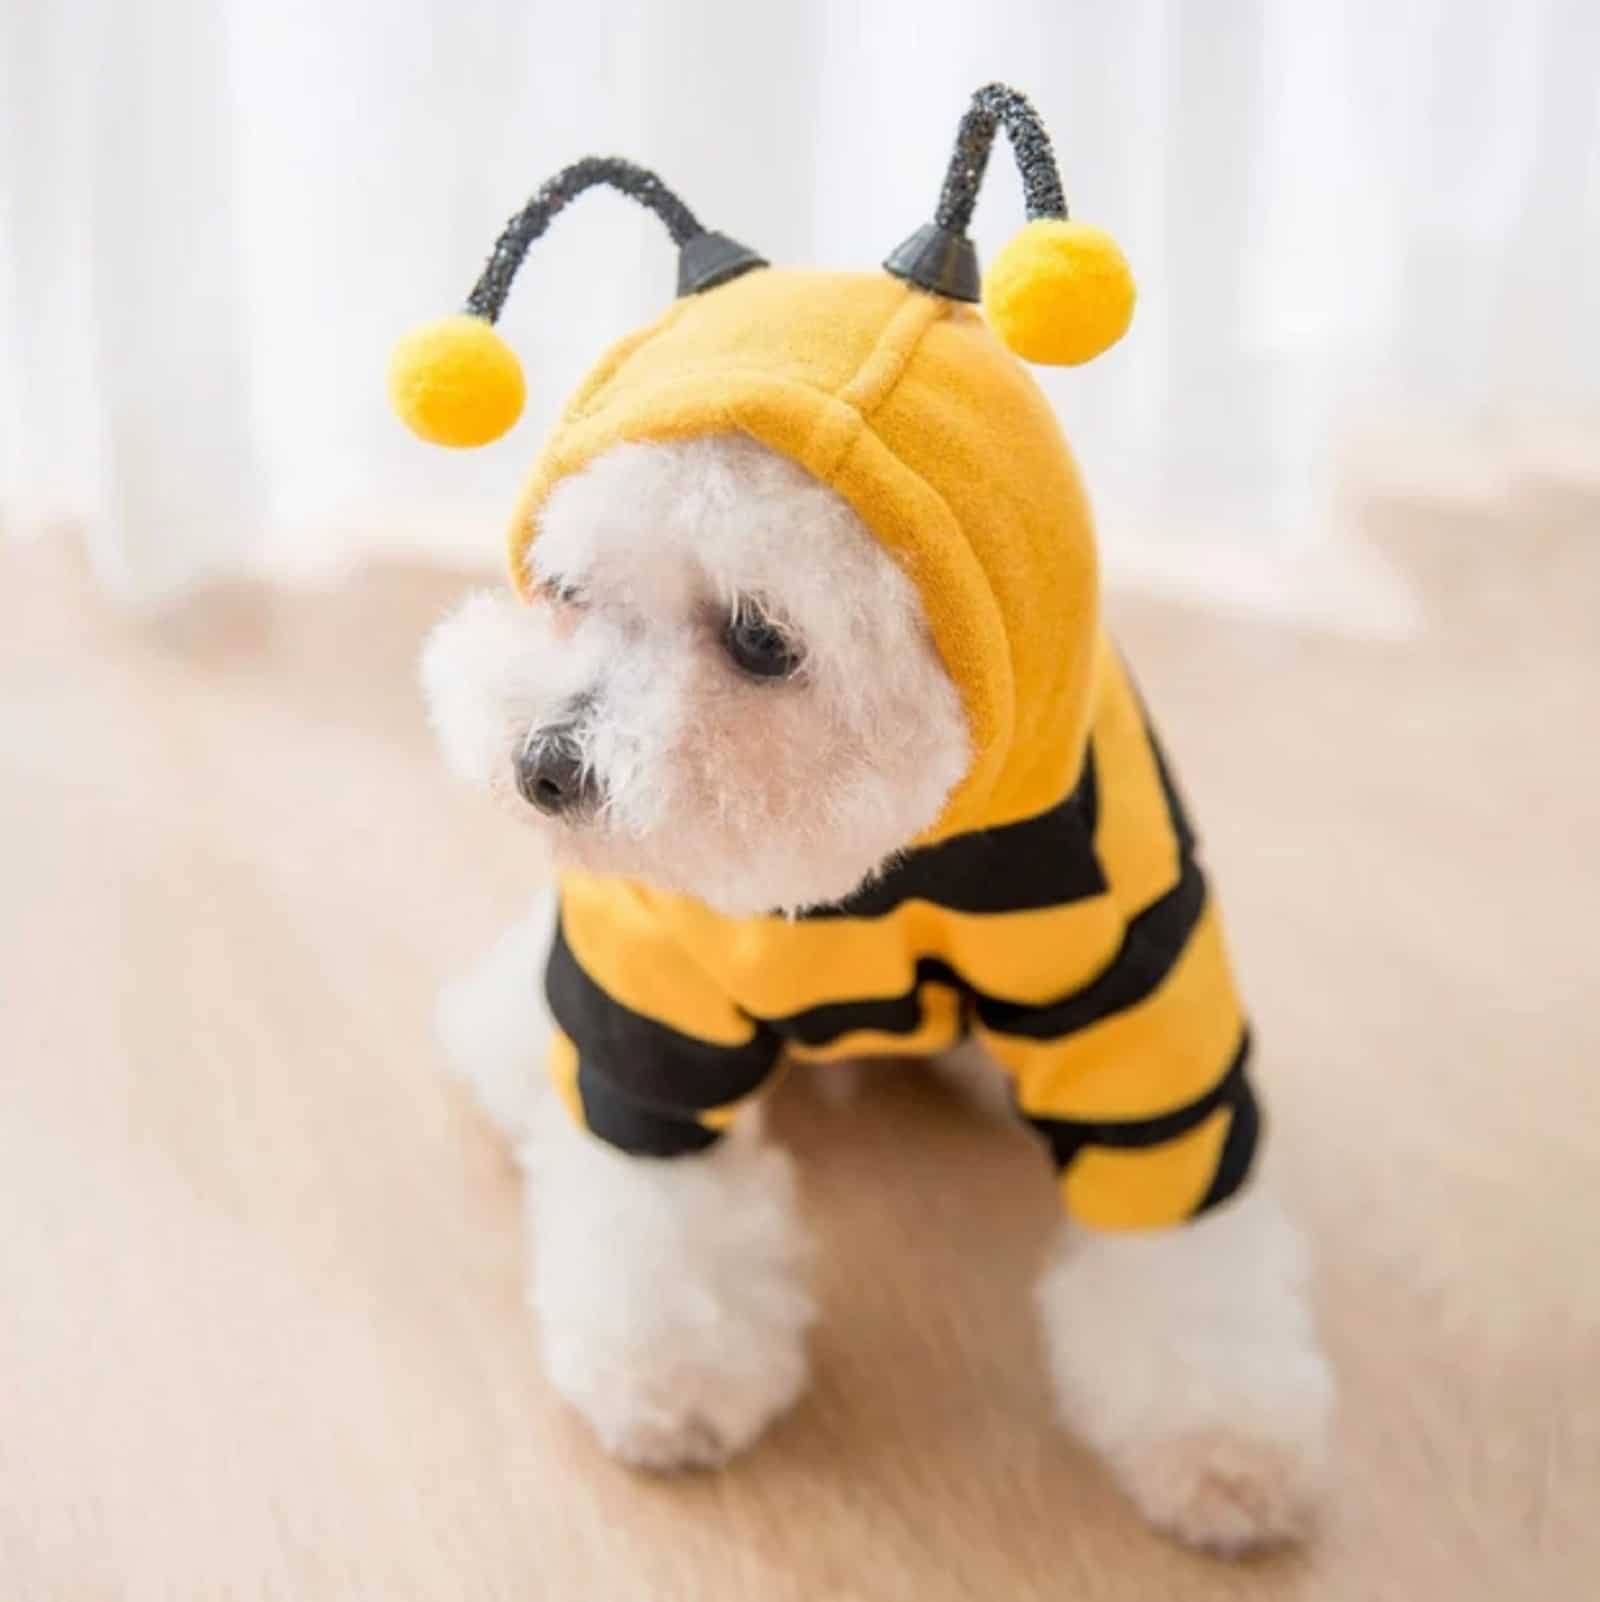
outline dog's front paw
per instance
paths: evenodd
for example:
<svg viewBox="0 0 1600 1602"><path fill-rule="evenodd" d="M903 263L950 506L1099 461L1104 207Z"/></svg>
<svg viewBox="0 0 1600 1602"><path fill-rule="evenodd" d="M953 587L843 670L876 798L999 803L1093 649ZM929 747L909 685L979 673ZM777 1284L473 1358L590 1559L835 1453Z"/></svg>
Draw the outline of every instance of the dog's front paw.
<svg viewBox="0 0 1600 1602"><path fill-rule="evenodd" d="M739 1129L704 1154L664 1160L626 1157L577 1129L560 1108L542 1108L534 1138L523 1150L530 1186L532 1266L531 1299L540 1324L546 1369L553 1386L588 1419L601 1443L620 1460L651 1471L713 1466L740 1452L801 1395L807 1379L806 1337L816 1314L808 1283L810 1243L798 1212L792 1165L787 1155Z"/></svg>
<svg viewBox="0 0 1600 1602"><path fill-rule="evenodd" d="M1289 1445L1220 1429L1145 1443L1112 1455L1112 1466L1127 1493L1150 1524L1199 1549L1231 1555L1299 1539L1309 1528L1317 1490L1315 1457Z"/></svg>
<svg viewBox="0 0 1600 1602"><path fill-rule="evenodd" d="M749 1344L748 1359L732 1369L717 1350L704 1354L630 1351L619 1370L600 1352L578 1350L575 1344L552 1339L547 1316L546 1345L548 1373L559 1392L584 1415L603 1447L622 1462L643 1470L661 1472L717 1467L750 1446L776 1417L792 1406L806 1386L807 1366L802 1342L790 1330L750 1327L741 1332Z"/></svg>

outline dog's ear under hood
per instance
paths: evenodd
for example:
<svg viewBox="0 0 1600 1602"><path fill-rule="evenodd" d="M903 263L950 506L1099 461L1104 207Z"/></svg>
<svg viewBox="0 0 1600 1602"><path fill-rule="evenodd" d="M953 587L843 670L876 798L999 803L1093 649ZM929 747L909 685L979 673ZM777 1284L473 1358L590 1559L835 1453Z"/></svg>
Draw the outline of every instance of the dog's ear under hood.
<svg viewBox="0 0 1600 1602"><path fill-rule="evenodd" d="M486 443L514 421L523 399L520 367L491 327L525 249L574 195L596 183L614 184L661 216L680 249L679 299L657 322L614 345L579 389L539 456L509 532L512 581L528 593L527 553L550 489L618 442L678 440L716 432L745 432L838 491L917 583L937 649L965 701L975 757L931 837L999 824L1044 810L1070 789L1083 757L1099 641L1097 576L1090 511L1050 406L1007 346L1034 361L1083 362L1118 339L1130 320L1134 294L1125 262L1108 236L1067 219L1050 146L1030 106L1016 92L993 85L977 94L963 119L936 217L889 256L884 273L847 274L771 268L747 248L708 230L652 175L623 162L590 160L558 174L508 226L463 315L422 329L402 343L390 372L399 411L423 437L451 445ZM976 256L966 231L997 125L1005 126L1023 171L1030 221L1000 254L981 291L994 333L970 303L980 298Z"/></svg>

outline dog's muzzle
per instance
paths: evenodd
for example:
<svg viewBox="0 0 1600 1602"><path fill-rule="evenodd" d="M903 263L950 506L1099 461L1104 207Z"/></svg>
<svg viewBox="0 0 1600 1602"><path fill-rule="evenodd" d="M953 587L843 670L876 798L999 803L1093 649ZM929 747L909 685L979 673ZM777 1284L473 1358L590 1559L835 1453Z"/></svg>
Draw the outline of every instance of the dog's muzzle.
<svg viewBox="0 0 1600 1602"><path fill-rule="evenodd" d="M515 775L518 791L528 803L546 815L572 819L591 813L599 799L599 789L585 761L575 722L544 727L531 735L515 763Z"/></svg>

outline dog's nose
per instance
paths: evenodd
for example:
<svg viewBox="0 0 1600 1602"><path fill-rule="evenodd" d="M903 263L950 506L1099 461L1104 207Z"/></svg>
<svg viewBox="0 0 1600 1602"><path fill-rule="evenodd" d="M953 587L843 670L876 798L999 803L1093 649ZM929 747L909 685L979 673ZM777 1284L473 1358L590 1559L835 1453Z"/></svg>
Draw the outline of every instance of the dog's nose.
<svg viewBox="0 0 1600 1602"><path fill-rule="evenodd" d="M592 805L597 794L593 780L583 760L582 750L572 725L562 725L541 730L528 741L516 763L516 783L523 798L543 813L553 816L584 810Z"/></svg>

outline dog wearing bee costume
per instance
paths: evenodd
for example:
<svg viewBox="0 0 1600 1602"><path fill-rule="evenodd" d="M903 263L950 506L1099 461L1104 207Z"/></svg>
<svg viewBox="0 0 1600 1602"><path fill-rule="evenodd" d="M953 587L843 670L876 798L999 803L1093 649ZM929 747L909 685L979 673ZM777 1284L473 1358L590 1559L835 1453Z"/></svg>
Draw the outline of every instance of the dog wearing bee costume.
<svg viewBox="0 0 1600 1602"><path fill-rule="evenodd" d="M1065 1221L1038 1291L1046 1348L1066 1424L1099 1449L1149 1518L1195 1544L1235 1551L1292 1535L1306 1518L1321 1462L1331 1383L1311 1328L1298 1238L1254 1173L1261 1123L1248 1069L1251 1038L1188 813L1129 673L1101 628L1091 514L1067 446L1022 361L1080 364L1124 334L1135 304L1127 263L1106 234L1068 218L1049 141L1026 99L998 84L972 98L933 220L868 274L779 268L699 221L651 172L594 158L562 171L511 222L462 313L402 340L389 375L396 408L425 440L470 447L505 433L524 402L520 365L493 328L523 255L567 203L598 183L619 189L661 218L679 249L679 296L659 320L615 344L576 393L534 464L509 529L512 593L474 596L431 636L422 667L433 719L450 764L524 817L556 865L554 899L443 997L439 1022L450 1055L515 1139L529 1175L532 1292L550 1378L620 1457L657 1469L722 1461L802 1394L813 1305L792 1159L761 1133L760 1100L786 1062L983 1051L1055 1168ZM967 230L997 131L1015 150L1030 218L983 278Z"/></svg>

